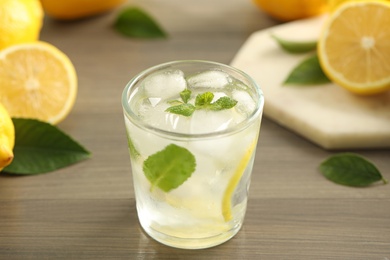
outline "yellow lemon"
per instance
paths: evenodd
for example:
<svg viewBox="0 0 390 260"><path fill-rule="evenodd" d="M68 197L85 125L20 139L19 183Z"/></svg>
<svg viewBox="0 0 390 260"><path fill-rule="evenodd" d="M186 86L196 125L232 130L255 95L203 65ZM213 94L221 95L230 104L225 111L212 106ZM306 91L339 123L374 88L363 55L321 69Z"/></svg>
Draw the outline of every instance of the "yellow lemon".
<svg viewBox="0 0 390 260"><path fill-rule="evenodd" d="M231 206L232 197L236 188L240 181L251 159L256 146L257 142L258 141L254 140L239 163L239 164L231 178L224 193L222 201L222 214L226 222L232 219L232 204Z"/></svg>
<svg viewBox="0 0 390 260"><path fill-rule="evenodd" d="M83 18L103 13L112 9L118 6L124 2L124 0L41 0L42 5L46 14L54 18L61 20L71 20Z"/></svg>
<svg viewBox="0 0 390 260"><path fill-rule="evenodd" d="M33 118L55 124L59 122L65 118L71 110L75 102L77 90L77 79L76 72L72 63L68 57L62 52L51 44L43 42L30 43L15 45L5 49L0 52L0 101L6 108L12 117Z"/></svg>
<svg viewBox="0 0 390 260"><path fill-rule="evenodd" d="M9 46L20 43L31 42L38 40L43 20L43 11L39 0L0 0L0 49L3 49Z"/></svg>
<svg viewBox="0 0 390 260"><path fill-rule="evenodd" d="M390 2L377 0L376 1L349 1L343 4L332 13L325 24L318 43L318 54L321 66L327 75L332 81L354 93L365 95L376 94L390 90Z"/></svg>
<svg viewBox="0 0 390 260"><path fill-rule="evenodd" d="M275 1L269 0L253 0L256 6L269 15L274 18L281 21L290 21L309 17L321 14L327 11L327 0L279 0Z"/></svg>
<svg viewBox="0 0 390 260"><path fill-rule="evenodd" d="M0 171L5 167L11 163L13 159L13 150L15 139L15 132L13 123L7 111L1 103L0 104Z"/></svg>

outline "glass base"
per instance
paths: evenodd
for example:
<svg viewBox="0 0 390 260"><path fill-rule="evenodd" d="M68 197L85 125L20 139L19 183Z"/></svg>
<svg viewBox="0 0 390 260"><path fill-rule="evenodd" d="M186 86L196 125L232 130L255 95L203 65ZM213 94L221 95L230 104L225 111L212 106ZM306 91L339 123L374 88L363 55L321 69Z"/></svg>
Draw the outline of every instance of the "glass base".
<svg viewBox="0 0 390 260"><path fill-rule="evenodd" d="M238 233L242 225L241 224L237 225L231 229L223 232L219 234L208 237L196 238L192 237L174 236L163 233L154 229L148 225L143 225L141 220L141 225L144 230L150 237L159 242L165 245L176 248L187 249L203 249L213 247L221 244L229 240Z"/></svg>

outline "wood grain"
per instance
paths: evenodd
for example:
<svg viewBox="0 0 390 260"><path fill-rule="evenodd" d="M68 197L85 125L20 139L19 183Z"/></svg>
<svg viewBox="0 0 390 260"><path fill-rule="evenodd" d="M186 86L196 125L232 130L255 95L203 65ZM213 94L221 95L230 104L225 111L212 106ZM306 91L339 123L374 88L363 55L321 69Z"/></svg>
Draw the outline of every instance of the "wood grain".
<svg viewBox="0 0 390 260"><path fill-rule="evenodd" d="M92 151L93 157L89 160L49 174L26 177L19 177L0 174L0 259L290 259L390 260L390 186L378 184L368 188L356 189L333 184L322 177L317 168L319 163L332 153L321 148L266 118L263 120L252 180L249 205L244 226L237 236L223 245L205 250L180 250L164 246L150 239L140 228L136 214L128 151L120 99L121 92L132 76L150 66L167 61L181 59L206 59L228 64L252 32L278 24L257 9L250 1L218 0L213 1L133 0L127 4L141 7L155 17L169 33L170 37L165 40L137 40L125 38L116 33L111 27L118 10L104 15L75 22L59 22L46 18L40 39L53 43L70 57L76 68L79 80L79 93L73 112L58 126ZM387 179L390 179L390 150L355 150L375 163Z"/></svg>

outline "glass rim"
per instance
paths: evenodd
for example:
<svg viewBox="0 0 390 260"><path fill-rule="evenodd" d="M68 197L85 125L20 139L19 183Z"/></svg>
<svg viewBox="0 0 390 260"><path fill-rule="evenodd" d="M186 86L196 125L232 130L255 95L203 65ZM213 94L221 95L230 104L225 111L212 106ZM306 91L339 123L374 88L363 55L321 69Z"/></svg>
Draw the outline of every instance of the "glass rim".
<svg viewBox="0 0 390 260"><path fill-rule="evenodd" d="M226 64L212 61L202 60L177 60L159 64L148 68L135 75L126 85L122 93L121 103L125 115L133 124L142 129L162 136L180 140L187 139L206 139L229 135L242 131L251 125L263 111L264 103L264 95L262 90L254 79L246 73L239 69ZM237 73L246 79L255 90L258 97L256 101L256 106L252 113L241 122L231 127L229 127L223 130L203 133L186 133L170 131L155 127L143 121L131 110L129 103L129 97L134 86L145 77L165 67L169 67L173 65L189 64L191 63L211 65Z"/></svg>

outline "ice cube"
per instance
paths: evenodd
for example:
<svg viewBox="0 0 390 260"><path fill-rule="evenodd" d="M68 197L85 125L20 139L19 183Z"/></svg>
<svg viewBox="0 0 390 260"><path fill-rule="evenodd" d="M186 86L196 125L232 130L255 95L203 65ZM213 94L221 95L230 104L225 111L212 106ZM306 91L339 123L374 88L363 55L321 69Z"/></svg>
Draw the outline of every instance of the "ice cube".
<svg viewBox="0 0 390 260"><path fill-rule="evenodd" d="M214 111L204 110L198 110L193 113L191 122L191 126L190 130L192 134L212 133L216 131L220 131L224 130L230 126L235 123L232 114L231 110Z"/></svg>
<svg viewBox="0 0 390 260"><path fill-rule="evenodd" d="M229 75L221 71L211 70L213 71L208 71L192 76L188 79L188 83L191 87L200 88L222 88L231 82Z"/></svg>
<svg viewBox="0 0 390 260"><path fill-rule="evenodd" d="M177 70L166 70L161 72L151 75L146 78L144 82L144 87L145 93L147 97L152 98L153 102L154 101L158 100L154 98L160 98L163 100L171 98L175 96L179 96L179 93L184 90L187 86L186 80L185 80L183 71ZM152 103L156 106L156 101Z"/></svg>
<svg viewBox="0 0 390 260"><path fill-rule="evenodd" d="M167 131L183 133L187 133L189 126L189 118L181 115L166 112L166 109L171 106L171 105L166 102L162 102L152 108L146 109L144 111L143 118L144 122L156 128L161 129Z"/></svg>
<svg viewBox="0 0 390 260"><path fill-rule="evenodd" d="M248 92L242 91L234 90L232 94L232 98L237 101L236 110L240 113L245 114L243 115L248 115L252 113L255 110L256 106L255 102Z"/></svg>
<svg viewBox="0 0 390 260"><path fill-rule="evenodd" d="M219 98L227 96L226 93L220 92L213 92L214 96L213 100L211 101L213 102L217 101Z"/></svg>

